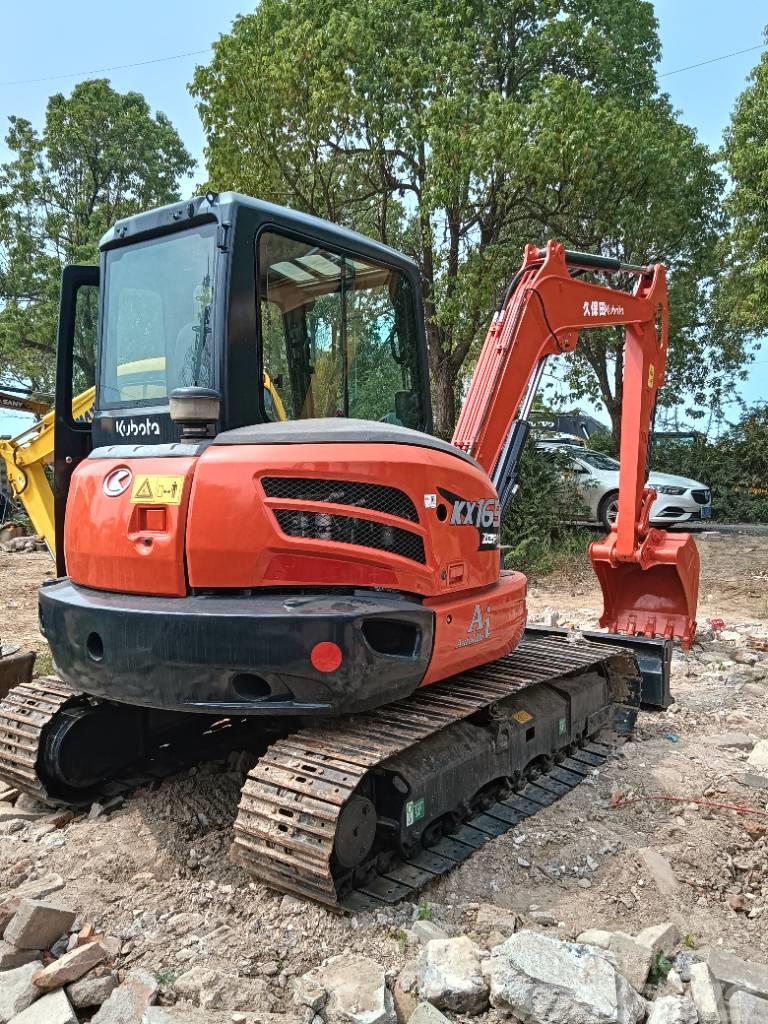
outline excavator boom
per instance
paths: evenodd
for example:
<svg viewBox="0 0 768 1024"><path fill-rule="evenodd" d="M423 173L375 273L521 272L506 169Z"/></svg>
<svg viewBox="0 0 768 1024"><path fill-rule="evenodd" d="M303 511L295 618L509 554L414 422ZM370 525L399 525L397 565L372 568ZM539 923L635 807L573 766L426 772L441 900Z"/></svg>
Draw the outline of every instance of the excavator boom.
<svg viewBox="0 0 768 1024"><path fill-rule="evenodd" d="M502 509L507 508L516 487L518 462L528 430L527 417L547 357L574 351L581 331L616 326L625 327L623 392L618 513L616 526L604 540L591 545L590 556L603 591L604 607L600 622L613 630L634 635L676 637L689 647L694 635L699 573L698 553L692 537L649 528L649 513L656 492L646 486L650 430L658 391L664 382L668 340L667 292L664 266L633 267L610 258L566 251L562 245L551 240L543 250L528 245L522 266L509 288L501 309L492 320L452 442L478 460L495 481ZM632 293L596 284L573 275L581 271L631 274L637 279Z"/></svg>

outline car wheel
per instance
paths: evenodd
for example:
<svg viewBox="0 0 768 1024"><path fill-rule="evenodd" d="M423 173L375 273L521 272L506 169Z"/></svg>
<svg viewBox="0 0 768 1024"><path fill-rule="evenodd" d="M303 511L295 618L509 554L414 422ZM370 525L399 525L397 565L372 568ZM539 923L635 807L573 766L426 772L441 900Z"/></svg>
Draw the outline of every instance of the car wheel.
<svg viewBox="0 0 768 1024"><path fill-rule="evenodd" d="M598 516L599 520L606 532L610 532L616 522L618 511L618 491L611 491L602 497L598 510Z"/></svg>

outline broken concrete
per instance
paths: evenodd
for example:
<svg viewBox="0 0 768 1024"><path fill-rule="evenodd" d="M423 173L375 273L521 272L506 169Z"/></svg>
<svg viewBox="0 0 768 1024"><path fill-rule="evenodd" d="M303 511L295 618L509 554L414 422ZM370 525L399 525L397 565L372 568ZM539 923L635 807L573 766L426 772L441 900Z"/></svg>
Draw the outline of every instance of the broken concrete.
<svg viewBox="0 0 768 1024"><path fill-rule="evenodd" d="M425 1002L421 1002L416 1008L409 1019L408 1024L450 1024L449 1020L435 1007L431 1003Z"/></svg>
<svg viewBox="0 0 768 1024"><path fill-rule="evenodd" d="M4 940L22 949L47 949L69 929L76 917L75 912L41 900L23 899L18 910L5 930Z"/></svg>
<svg viewBox="0 0 768 1024"><path fill-rule="evenodd" d="M667 922L643 929L636 937L637 942L647 947L655 954L660 952L668 954L674 951L680 944L680 933L678 927L672 922Z"/></svg>
<svg viewBox="0 0 768 1024"><path fill-rule="evenodd" d="M420 997L439 1008L467 1014L481 1013L488 1005L489 989L481 968L479 948L466 936L452 939L431 941L420 953L417 966L417 983Z"/></svg>
<svg viewBox="0 0 768 1024"><path fill-rule="evenodd" d="M720 984L706 963L692 963L689 968L690 976L690 992L697 1009L700 1024L719 1024L728 1020Z"/></svg>
<svg viewBox="0 0 768 1024"><path fill-rule="evenodd" d="M513 934L517 929L519 922L518 915L512 910L489 903L481 903L476 913L476 929L481 932L492 930L501 932L506 936Z"/></svg>
<svg viewBox="0 0 768 1024"><path fill-rule="evenodd" d="M99 943L94 941L74 948L38 972L33 979L34 984L45 992L64 986L81 978L105 959L105 951Z"/></svg>
<svg viewBox="0 0 768 1024"><path fill-rule="evenodd" d="M41 961L34 961L3 973L0 988L0 1024L5 1024L22 1011L32 1004L41 994L40 990L32 983L32 976L43 966Z"/></svg>
<svg viewBox="0 0 768 1024"><path fill-rule="evenodd" d="M738 988L759 996L768 993L768 966L756 962L744 960L728 953L716 950L712 950L709 955L708 960L709 967L713 975L721 984Z"/></svg>
<svg viewBox="0 0 768 1024"><path fill-rule="evenodd" d="M111 994L118 984L118 979L116 973L109 973L100 976L90 974L71 984L67 988L67 993L71 1003L77 1008L84 1008L100 1006Z"/></svg>
<svg viewBox="0 0 768 1024"><path fill-rule="evenodd" d="M614 932L611 937L608 948L615 955L617 969L630 983L638 992L642 992L647 980L655 955L651 948L641 943L628 934L621 932Z"/></svg>
<svg viewBox="0 0 768 1024"><path fill-rule="evenodd" d="M12 969L33 961L39 959L39 950L22 950L11 944L4 941L0 940L0 971L4 971Z"/></svg>
<svg viewBox="0 0 768 1024"><path fill-rule="evenodd" d="M409 932L412 933L416 941L425 945L430 941L447 939L450 935L432 921L422 920L417 920L410 927Z"/></svg>
<svg viewBox="0 0 768 1024"><path fill-rule="evenodd" d="M614 968L611 954L583 944L565 942L541 933L521 931L493 950L490 964L491 1004L497 1009L509 1011L526 1024L636 1024L645 1016L646 1002Z"/></svg>
<svg viewBox="0 0 768 1024"><path fill-rule="evenodd" d="M583 944L589 945L608 950L613 933L609 931L598 929L588 929L578 935L576 941Z"/></svg>
<svg viewBox="0 0 768 1024"><path fill-rule="evenodd" d="M317 991L323 990L328 994L323 1009L323 1016L327 1024L397 1024L392 997L387 987L384 971L375 961L361 954L333 956L325 964L303 976L302 982L306 985L311 981L315 983Z"/></svg>
<svg viewBox="0 0 768 1024"><path fill-rule="evenodd" d="M696 1024L699 1019L694 1004L686 997L674 995L662 996L653 1003L646 1024Z"/></svg>
<svg viewBox="0 0 768 1024"><path fill-rule="evenodd" d="M662 895L670 896L676 893L680 887L669 862L657 850L651 847L638 848L637 853L646 869Z"/></svg>
<svg viewBox="0 0 768 1024"><path fill-rule="evenodd" d="M78 1024L78 1019L63 990L59 990L44 995L21 1013L13 1018L12 1024Z"/></svg>
<svg viewBox="0 0 768 1024"><path fill-rule="evenodd" d="M747 764L760 773L768 773L768 739L764 739L756 743L752 751L747 759Z"/></svg>
<svg viewBox="0 0 768 1024"><path fill-rule="evenodd" d="M768 999L761 998L742 991L736 991L730 997L728 1001L729 1020L730 1024L766 1024L768 1020Z"/></svg>
<svg viewBox="0 0 768 1024"><path fill-rule="evenodd" d="M159 987L155 977L142 969L129 972L122 984L114 990L91 1020L91 1024L135 1024L140 1021L145 1010L155 1002Z"/></svg>

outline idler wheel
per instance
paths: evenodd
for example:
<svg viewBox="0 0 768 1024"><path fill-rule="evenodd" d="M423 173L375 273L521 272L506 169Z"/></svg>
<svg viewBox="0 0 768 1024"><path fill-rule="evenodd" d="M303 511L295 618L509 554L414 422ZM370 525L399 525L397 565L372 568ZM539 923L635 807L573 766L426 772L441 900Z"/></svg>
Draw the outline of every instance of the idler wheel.
<svg viewBox="0 0 768 1024"><path fill-rule="evenodd" d="M371 800L358 794L354 794L342 809L338 819L334 844L334 855L339 865L347 870L353 869L362 863L373 846L376 831L377 817L375 807Z"/></svg>

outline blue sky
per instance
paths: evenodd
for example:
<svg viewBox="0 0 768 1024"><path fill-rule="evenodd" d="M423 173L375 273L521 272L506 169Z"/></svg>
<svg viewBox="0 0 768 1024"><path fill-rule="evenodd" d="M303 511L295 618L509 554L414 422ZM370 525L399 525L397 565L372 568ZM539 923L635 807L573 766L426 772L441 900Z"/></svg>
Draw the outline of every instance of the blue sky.
<svg viewBox="0 0 768 1024"><path fill-rule="evenodd" d="M48 96L57 91L68 92L79 78L108 77L116 89L141 91L152 107L168 114L201 167L197 178L203 177L203 134L193 102L185 89L196 64L206 60L207 52L106 72L102 69L206 50L214 39L228 30L235 16L254 7L235 0L218 0L214 3L191 0L182 5L161 0L132 0L130 4L106 3L102 0L80 0L75 6L55 0L28 0L24 3L3 5L3 61L0 65L0 128L4 137L8 114L18 114L41 126ZM731 52L761 45L768 14L764 0L736 0L726 8L717 0L655 0L664 54L659 68L661 84L686 122L695 127L703 141L717 147L736 99L760 54L759 49L691 70L670 74L681 68ZM742 392L748 402L767 396L764 380L768 375L768 350L763 349ZM25 417L0 413L0 433L15 432L25 426ZM4 143L0 143L0 162L9 156Z"/></svg>

